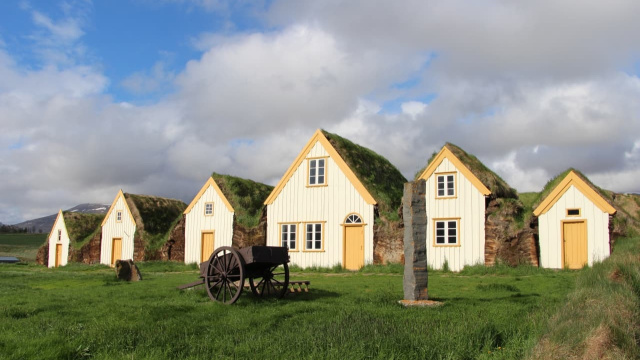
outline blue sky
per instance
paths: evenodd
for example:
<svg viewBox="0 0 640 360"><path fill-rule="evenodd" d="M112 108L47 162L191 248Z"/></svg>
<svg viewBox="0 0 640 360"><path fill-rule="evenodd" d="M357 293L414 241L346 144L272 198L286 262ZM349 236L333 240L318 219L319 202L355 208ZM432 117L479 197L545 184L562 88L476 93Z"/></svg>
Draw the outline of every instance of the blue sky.
<svg viewBox="0 0 640 360"><path fill-rule="evenodd" d="M618 192L640 192L640 80L637 73L640 60L640 4L631 0L610 3L572 0L505 3L501 1L423 0L378 1L360 0L322 2L298 0L249 1L202 0L0 1L0 178L0 222L13 223L54 213L84 202L110 202L117 191L173 197L189 202L213 170L272 184L278 181L300 149L318 127L335 132L384 155L409 178L448 140L473 154L520 191L537 191L552 177L571 166L582 170L598 185Z"/></svg>

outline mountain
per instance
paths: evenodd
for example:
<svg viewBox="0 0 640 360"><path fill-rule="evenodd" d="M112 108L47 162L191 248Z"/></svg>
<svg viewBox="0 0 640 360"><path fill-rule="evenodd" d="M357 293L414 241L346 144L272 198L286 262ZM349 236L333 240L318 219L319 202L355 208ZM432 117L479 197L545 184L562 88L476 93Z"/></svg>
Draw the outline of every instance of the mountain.
<svg viewBox="0 0 640 360"><path fill-rule="evenodd" d="M57 216L57 213L55 214L12 225L18 228L27 228L30 233L48 233L51 229ZM81 204L64 211L65 212L72 212L94 214L105 214L111 205L85 203L87 204Z"/></svg>

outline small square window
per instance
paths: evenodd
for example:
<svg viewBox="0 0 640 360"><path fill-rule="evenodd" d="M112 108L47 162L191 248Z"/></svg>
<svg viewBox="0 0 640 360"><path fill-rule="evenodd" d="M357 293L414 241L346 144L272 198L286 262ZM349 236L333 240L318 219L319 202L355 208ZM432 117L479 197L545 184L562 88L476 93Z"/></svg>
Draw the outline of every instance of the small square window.
<svg viewBox="0 0 640 360"><path fill-rule="evenodd" d="M208 216L212 216L213 214L213 203L205 203L205 215Z"/></svg>
<svg viewBox="0 0 640 360"><path fill-rule="evenodd" d="M442 174L436 176L436 197L456 197L455 188L456 177L455 174Z"/></svg>
<svg viewBox="0 0 640 360"><path fill-rule="evenodd" d="M122 211L117 211L116 214L116 220L117 222L121 222L122 220Z"/></svg>
<svg viewBox="0 0 640 360"><path fill-rule="evenodd" d="M459 245L459 235L458 228L459 222L456 218L456 220L435 220L435 245Z"/></svg>

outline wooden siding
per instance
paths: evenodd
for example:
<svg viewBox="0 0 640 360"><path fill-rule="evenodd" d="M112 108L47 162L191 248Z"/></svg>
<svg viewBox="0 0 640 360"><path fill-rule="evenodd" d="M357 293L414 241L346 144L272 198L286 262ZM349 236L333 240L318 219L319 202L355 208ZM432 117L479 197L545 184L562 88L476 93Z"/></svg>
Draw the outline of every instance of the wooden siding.
<svg viewBox="0 0 640 360"><path fill-rule="evenodd" d="M307 161L302 161L282 190L273 202L267 206L267 246L280 246L280 223L298 223L297 239L298 243L298 250L289 252L291 263L303 267L319 266L324 267L330 267L343 262L343 220L351 213L358 213L366 225L364 229L364 263L369 264L373 262L373 238L374 206L367 203L332 158L328 158L326 166L327 186L307 187ZM304 251L305 227L305 222L324 222L323 251ZM305 158L325 157L329 155L320 142L316 142Z"/></svg>
<svg viewBox="0 0 640 360"><path fill-rule="evenodd" d="M201 258L201 241L203 232L215 232L215 247L228 246L232 246L233 230L233 221L234 213L229 211L224 202L212 186L209 186L200 198L185 216L185 263L199 263ZM205 215L205 204L213 202L213 216Z"/></svg>
<svg viewBox="0 0 640 360"><path fill-rule="evenodd" d="M451 271L460 271L466 265L484 264L485 234L485 196L448 159L444 159L426 181L427 241L427 260L429 267L441 270L446 260ZM435 246L434 231L434 219L455 219L459 218L459 246ZM456 196L452 198L436 199L436 191L437 175L441 173L456 173Z"/></svg>
<svg viewBox="0 0 640 360"><path fill-rule="evenodd" d="M66 265L68 261L68 255L70 238L69 238L62 213L59 213L48 239L49 248L48 265L49 268L55 267L56 255L56 244L62 244L62 250L60 266ZM58 230L62 230L61 239L60 243L58 240Z"/></svg>
<svg viewBox="0 0 640 360"><path fill-rule="evenodd" d="M562 221L586 220L587 232L588 265L592 266L594 262L602 261L610 255L609 236L609 214L599 208L580 191L573 184L552 207L545 213L539 216L539 228L540 266L546 268L554 268L558 269L563 267L562 250ZM580 216L567 216L567 209L577 209L582 210Z"/></svg>
<svg viewBox="0 0 640 360"><path fill-rule="evenodd" d="M134 236L136 228L136 224L131 220L132 218L124 196L119 196L112 206L108 218L103 221L100 260L100 264L111 265L112 249L112 242L113 238L122 238L122 260L133 259L134 243ZM120 222L116 222L116 216L118 211L122 211L122 218Z"/></svg>

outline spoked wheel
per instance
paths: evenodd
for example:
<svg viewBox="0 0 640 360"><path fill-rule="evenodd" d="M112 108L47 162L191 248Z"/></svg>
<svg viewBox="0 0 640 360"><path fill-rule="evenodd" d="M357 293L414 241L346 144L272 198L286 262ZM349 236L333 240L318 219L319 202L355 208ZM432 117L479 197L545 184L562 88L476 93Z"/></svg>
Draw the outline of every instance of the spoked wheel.
<svg viewBox="0 0 640 360"><path fill-rule="evenodd" d="M242 292L244 285L244 277L245 267L244 260L236 250L230 247L219 247L211 256L208 262L207 273L205 277L205 284L209 297L213 300L227 304L232 304L237 301Z"/></svg>
<svg viewBox="0 0 640 360"><path fill-rule="evenodd" d="M253 294L259 297L265 297L269 296L281 298L285 295L288 290L289 280L289 272L288 263L268 266L258 273L259 276L249 277L249 283Z"/></svg>

